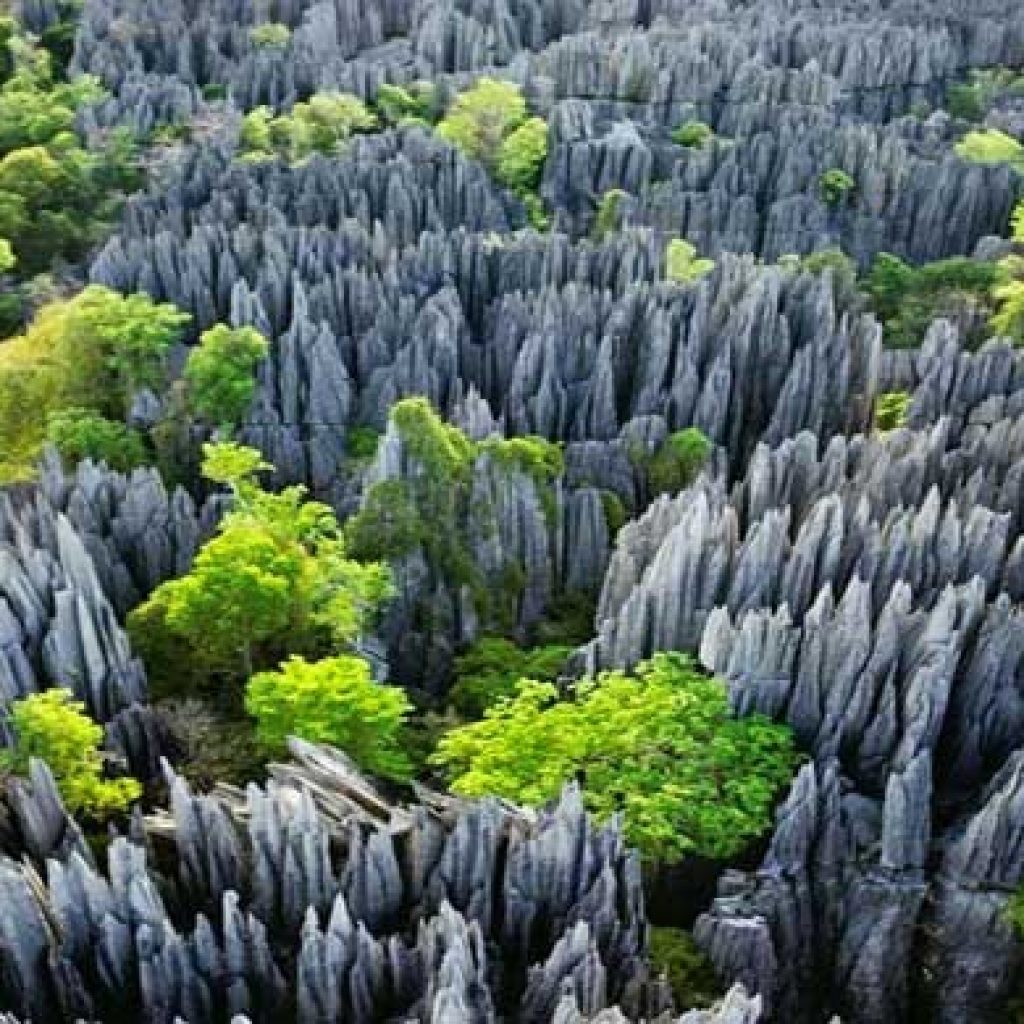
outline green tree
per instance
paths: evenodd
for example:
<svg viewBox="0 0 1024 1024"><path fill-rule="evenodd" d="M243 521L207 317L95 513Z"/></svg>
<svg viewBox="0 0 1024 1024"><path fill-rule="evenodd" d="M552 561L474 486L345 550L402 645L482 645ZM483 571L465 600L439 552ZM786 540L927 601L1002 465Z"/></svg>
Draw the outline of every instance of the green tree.
<svg viewBox="0 0 1024 1024"><path fill-rule="evenodd" d="M246 710L257 720L257 737L272 752L284 752L288 736L296 736L314 742L334 745L349 754L362 768L381 776L400 779L409 777L411 763L399 744L400 735L411 706L402 689L376 683L365 660L354 656L343 655L311 663L300 657L291 657L277 670L257 674L246 684Z"/></svg>
<svg viewBox="0 0 1024 1024"><path fill-rule="evenodd" d="M0 274L6 273L15 267L16 262L16 258L10 243L6 238L0 237Z"/></svg>
<svg viewBox="0 0 1024 1024"><path fill-rule="evenodd" d="M912 402L912 395L905 391L892 391L878 395L875 401L874 410L874 417L875 425L879 431L885 432L904 427L907 421Z"/></svg>
<svg viewBox="0 0 1024 1024"><path fill-rule="evenodd" d="M217 535L201 548L188 574L160 585L129 617L128 626L141 651L155 662L177 653L183 661L230 679L244 678L289 653L320 653L353 643L373 612L390 592L387 570L379 564L360 564L348 558L333 511L327 505L307 500L304 487L291 487L275 494L263 490L256 482L255 475L268 467L257 451L233 444L205 445L204 474L232 488L232 509L222 518ZM151 664L158 674L174 674L177 665Z"/></svg>
<svg viewBox="0 0 1024 1024"><path fill-rule="evenodd" d="M498 153L496 175L500 182L519 194L534 192L539 186L548 150L548 127L545 121L538 117L531 117L505 136Z"/></svg>
<svg viewBox="0 0 1024 1024"><path fill-rule="evenodd" d="M654 493L675 493L688 487L697 477L713 450L712 442L697 427L688 427L683 430L672 433L650 458L647 464L649 482Z"/></svg>
<svg viewBox="0 0 1024 1024"><path fill-rule="evenodd" d="M483 637L456 659L454 666L454 683L448 694L448 701L459 714L467 718L476 719L482 716L487 708L501 700L515 695L518 682L524 678L553 682L557 679L572 651L571 646L551 645L525 649L502 637Z"/></svg>
<svg viewBox="0 0 1024 1024"><path fill-rule="evenodd" d="M252 26L249 31L249 39L257 49L280 49L287 46L291 36L291 31L287 25L274 22L266 22Z"/></svg>
<svg viewBox="0 0 1024 1024"><path fill-rule="evenodd" d="M438 135L463 151L467 156L480 162L491 171L495 171L505 138L516 130L527 118L526 102L519 87L513 83L485 77L478 80L473 87L459 94L437 128Z"/></svg>
<svg viewBox="0 0 1024 1024"><path fill-rule="evenodd" d="M219 324L202 334L199 346L190 351L184 372L189 391L190 403L199 416L216 425L234 425L242 419L251 404L256 386L254 371L269 352L268 341L252 327L230 328Z"/></svg>
<svg viewBox="0 0 1024 1024"><path fill-rule="evenodd" d="M739 720L732 715L723 682L702 675L685 655L660 653L630 674L612 670L577 685L570 698L560 700L553 684L522 680L515 698L490 707L482 721L459 727L444 735L431 761L448 771L453 791L468 796L492 794L532 806L554 799L566 779L579 779L588 808L602 820L618 810L624 812L627 837L648 857L670 861L690 853L719 858L731 857L768 828L773 804L797 764L790 731L758 715Z"/></svg>
<svg viewBox="0 0 1024 1024"><path fill-rule="evenodd" d="M621 189L613 188L603 194L598 204L591 232L592 239L598 243L604 242L612 233L618 229L620 218L620 207L623 200L628 197L628 193Z"/></svg>
<svg viewBox="0 0 1024 1024"><path fill-rule="evenodd" d="M387 83L383 83L379 88L374 99L374 104L382 120L386 123L392 125L408 122L431 123L435 116L435 98L436 92L434 86L429 81L418 81L404 87Z"/></svg>
<svg viewBox="0 0 1024 1024"><path fill-rule="evenodd" d="M854 178L842 169L833 168L824 172L819 179L818 186L820 196L823 202L832 207L838 206L849 198L853 193L856 187L856 182Z"/></svg>
<svg viewBox="0 0 1024 1024"><path fill-rule="evenodd" d="M32 757L40 759L48 764L69 812L99 817L123 811L142 794L138 781L129 778L107 779L103 778L103 757L100 749L104 730L86 714L82 703L74 699L69 690L51 689L14 702L10 714L16 737L15 746L0 752L0 768L16 774L27 775Z"/></svg>
<svg viewBox="0 0 1024 1024"><path fill-rule="evenodd" d="M650 927L649 932L649 959L653 968L668 980L676 1006L680 1008L707 1007L712 1005L722 996L722 987L710 962L696 944L691 933L681 929L669 927Z"/></svg>
<svg viewBox="0 0 1024 1024"><path fill-rule="evenodd" d="M701 149L714 138L714 131L704 122L697 120L691 120L677 127L672 133L672 141L685 148Z"/></svg>
<svg viewBox="0 0 1024 1024"><path fill-rule="evenodd" d="M967 133L955 148L957 154L967 161L984 164L1007 164L1024 174L1024 145L1013 137L997 129L985 129Z"/></svg>
<svg viewBox="0 0 1024 1024"><path fill-rule="evenodd" d="M46 438L64 458L74 463L87 459L106 462L111 468L124 472L144 463L147 457L147 449L142 435L121 422L113 421L87 409L71 407L58 410L50 415L47 421Z"/></svg>
<svg viewBox="0 0 1024 1024"><path fill-rule="evenodd" d="M698 258L696 247L687 240L676 238L669 241L665 255L665 272L667 280L680 284L690 283L709 273L716 266L713 260L705 258Z"/></svg>

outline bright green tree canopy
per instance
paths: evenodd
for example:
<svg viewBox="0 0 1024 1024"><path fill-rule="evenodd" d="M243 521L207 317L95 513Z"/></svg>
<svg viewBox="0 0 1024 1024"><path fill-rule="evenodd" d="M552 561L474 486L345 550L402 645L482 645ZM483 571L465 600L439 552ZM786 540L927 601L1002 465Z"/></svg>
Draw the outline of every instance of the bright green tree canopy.
<svg viewBox="0 0 1024 1024"><path fill-rule="evenodd" d="M555 798L566 779L580 780L587 806L602 819L622 810L628 838L649 856L670 861L688 853L724 858L733 855L768 828L773 804L797 763L789 729L757 715L738 720L731 713L723 682L700 673L686 656L660 653L630 674L612 670L577 686L567 699L560 699L553 685L523 680L516 697L487 709L484 720L448 731L431 760L449 772L454 792L469 796L492 794L534 806Z"/></svg>
<svg viewBox="0 0 1024 1024"><path fill-rule="evenodd" d="M0 752L0 767L17 774L27 774L32 757L48 763L68 811L99 817L124 810L142 794L138 781L129 778L107 779L103 778L103 762L100 748L104 730L86 714L82 703L75 700L69 690L51 689L16 701L12 706L11 717L16 735L15 747Z"/></svg>
<svg viewBox="0 0 1024 1024"><path fill-rule="evenodd" d="M251 404L256 386L254 371L270 350L267 340L252 327L230 328L224 325L218 325L202 334L199 346L190 351L184 373L191 404L197 413L208 422L217 425L234 425L242 419Z"/></svg>
<svg viewBox="0 0 1024 1024"><path fill-rule="evenodd" d="M282 752L290 735L314 742L330 744L344 751L366 770L385 777L402 778L409 776L411 764L399 745L399 736L411 706L402 689L375 683L366 660L353 656L343 655L311 663L300 657L291 657L276 671L259 673L250 680L246 689L246 710L257 719L257 736L271 751Z"/></svg>

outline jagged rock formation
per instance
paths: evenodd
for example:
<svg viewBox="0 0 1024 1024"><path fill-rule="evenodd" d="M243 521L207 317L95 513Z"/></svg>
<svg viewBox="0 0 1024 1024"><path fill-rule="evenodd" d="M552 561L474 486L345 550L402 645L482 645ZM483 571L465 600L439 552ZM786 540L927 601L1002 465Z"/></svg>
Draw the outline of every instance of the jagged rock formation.
<svg viewBox="0 0 1024 1024"><path fill-rule="evenodd" d="M0 861L3 900L0 999L25 1017L45 1020L123 1016L157 1022L226 1020L242 1013L254 1022L287 1019L307 1021L369 1020L385 1012L423 1021L580 1019L621 1001L630 1017L656 1017L669 1005L664 987L646 975L644 921L638 862L624 848L616 826L594 827L571 786L556 809L532 819L494 802L392 808L329 752L299 744L294 750L304 768L284 768L285 778L226 801L192 794L184 780L169 773L173 820L152 822L148 850L139 836L112 840L105 878L78 843L46 842L45 882L28 865ZM758 1004L735 992L714 1021L756 1021ZM42 787L51 821L35 831L53 833L63 813L42 768L32 785ZM156 863L176 865L166 876Z"/></svg>

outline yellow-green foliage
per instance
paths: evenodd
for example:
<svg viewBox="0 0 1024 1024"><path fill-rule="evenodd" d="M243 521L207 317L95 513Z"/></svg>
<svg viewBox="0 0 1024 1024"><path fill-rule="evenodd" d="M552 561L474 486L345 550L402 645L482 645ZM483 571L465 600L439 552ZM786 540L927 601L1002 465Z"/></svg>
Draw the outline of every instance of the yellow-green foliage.
<svg viewBox="0 0 1024 1024"><path fill-rule="evenodd" d="M714 137L714 131L706 123L696 120L691 120L677 127L672 133L672 139L676 144L686 148L701 148Z"/></svg>
<svg viewBox="0 0 1024 1024"><path fill-rule="evenodd" d="M724 683L701 674L686 656L660 653L631 673L609 671L578 685L568 699L560 699L554 685L523 679L515 697L486 709L484 720L456 728L443 736L431 761L448 771L453 791L470 797L492 794L530 805L540 805L556 797L566 779L581 779L586 806L601 819L623 810L627 836L646 856L671 861L691 852L715 858L732 856L769 827L772 804L790 777L796 758L789 730L757 715L742 720L732 716Z"/></svg>
<svg viewBox="0 0 1024 1024"><path fill-rule="evenodd" d="M286 24L271 22L266 22L253 26L249 31L249 37L255 47L265 49L283 48L287 46L291 36L291 31Z"/></svg>
<svg viewBox="0 0 1024 1024"><path fill-rule="evenodd" d="M245 154L257 157L279 156L293 162L301 161L314 153L335 154L352 135L372 131L380 126L375 115L357 96L338 92L315 93L308 101L295 104L290 113L275 117L269 107L258 107L244 117L240 138L240 147Z"/></svg>
<svg viewBox="0 0 1024 1024"><path fill-rule="evenodd" d="M438 135L484 165L497 180L517 194L526 206L531 223L539 229L546 226L547 217L537 192L548 150L548 126L540 117L528 117L526 101L519 87L513 83L484 77L468 90L458 95L436 130Z"/></svg>
<svg viewBox="0 0 1024 1024"><path fill-rule="evenodd" d="M996 310L991 319L991 328L997 335L1010 338L1017 344L1024 344L1024 257L1012 255L1005 258L1000 264L1001 279L993 289L993 297L996 303ZM1016 207L1011 219L1011 238L1017 245L1024 245L1024 201Z"/></svg>
<svg viewBox="0 0 1024 1024"><path fill-rule="evenodd" d="M399 744L400 735L411 706L402 689L375 683L366 660L348 655L334 657L311 663L300 657L288 658L277 671L258 673L247 683L245 708L257 721L257 738L273 753L285 752L287 737L296 736L313 742L330 744L344 751L366 770L385 777L407 778L411 771L411 763Z"/></svg>
<svg viewBox="0 0 1024 1024"><path fill-rule="evenodd" d="M111 420L90 410L73 407L59 410L48 417L46 428L46 440L55 447L67 461L76 463L86 458L107 463L112 468L124 472L144 463L148 454L143 435L120 422Z"/></svg>
<svg viewBox="0 0 1024 1024"><path fill-rule="evenodd" d="M103 729L86 714L82 703L75 700L69 690L51 689L15 702L10 713L17 740L13 748L0 752L0 767L16 774L27 774L32 757L41 759L49 765L67 809L71 812L97 817L123 811L140 796L141 788L135 779L104 779L101 749Z"/></svg>
<svg viewBox="0 0 1024 1024"><path fill-rule="evenodd" d="M1024 174L1024 145L1013 137L997 129L984 129L968 133L955 147L957 154L967 161L984 164L1008 164Z"/></svg>
<svg viewBox="0 0 1024 1024"><path fill-rule="evenodd" d="M667 280L680 284L690 283L710 272L715 266L714 260L698 257L696 246L684 239L676 238L669 241L665 255L665 272Z"/></svg>
<svg viewBox="0 0 1024 1024"><path fill-rule="evenodd" d="M671 434L647 462L648 477L653 493L675 493L687 487L694 481L709 457L713 448L711 441L695 426Z"/></svg>
<svg viewBox="0 0 1024 1024"><path fill-rule="evenodd" d="M157 387L163 376L165 355L190 317L169 305L155 303L144 295L121 296L101 286L90 286L70 300L54 302L42 309L25 334L0 346L0 481L31 477L34 462L45 439L48 420L60 411L74 408L111 419L123 418L133 389L144 386Z"/></svg>
<svg viewBox="0 0 1024 1024"><path fill-rule="evenodd" d="M273 494L257 485L255 475L267 467L257 451L234 444L205 445L204 475L231 488L233 505L221 522L216 535L201 548L188 574L160 585L128 618L129 629L153 674L172 678L184 666L196 666L229 679L246 678L255 668L268 667L289 653L326 654L350 645L390 590L388 571L379 564L361 564L348 558L333 511L321 503L305 500L305 489L298 485Z"/></svg>
<svg viewBox="0 0 1024 1024"><path fill-rule="evenodd" d="M878 430L885 432L904 427L907 421L912 402L912 397L907 391L893 391L878 395L875 401L874 412L874 421Z"/></svg>

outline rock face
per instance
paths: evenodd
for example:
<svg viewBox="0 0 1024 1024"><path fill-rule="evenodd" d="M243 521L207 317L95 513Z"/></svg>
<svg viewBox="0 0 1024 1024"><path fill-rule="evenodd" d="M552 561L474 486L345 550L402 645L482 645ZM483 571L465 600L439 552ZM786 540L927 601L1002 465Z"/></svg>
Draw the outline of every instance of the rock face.
<svg viewBox="0 0 1024 1024"><path fill-rule="evenodd" d="M519 1020L582 1019L619 1002L630 1017L658 1015L670 1005L662 985L647 976L644 958L646 935L638 862L624 847L615 825L598 828L586 818L578 793L570 786L557 806L533 819L498 804L390 807L331 752L299 744L294 750L300 766L285 768L281 779L227 799L196 795L168 769L172 817L151 822L147 847L121 836L110 844L106 875L99 873L82 844L47 843L45 883L26 865L0 860L3 899L0 998L24 1017L40 1021L134 1012L136 1020L205 1022L245 1014L251 1021L371 1020L385 1012L423 1021L493 1021L502 1008L520 1006ZM757 1004L733 992L716 1021L755 1021ZM63 814L43 767L32 784L58 821Z"/></svg>

